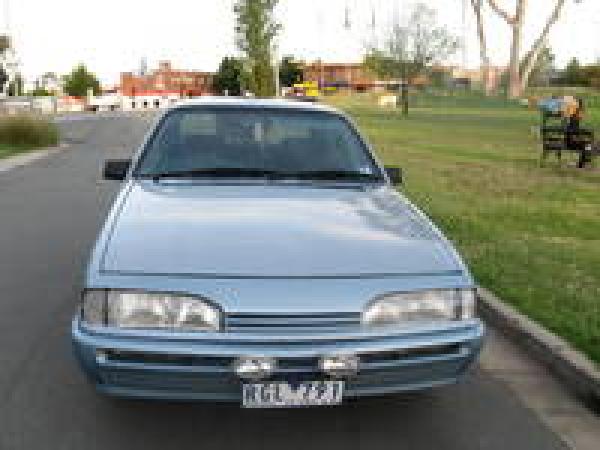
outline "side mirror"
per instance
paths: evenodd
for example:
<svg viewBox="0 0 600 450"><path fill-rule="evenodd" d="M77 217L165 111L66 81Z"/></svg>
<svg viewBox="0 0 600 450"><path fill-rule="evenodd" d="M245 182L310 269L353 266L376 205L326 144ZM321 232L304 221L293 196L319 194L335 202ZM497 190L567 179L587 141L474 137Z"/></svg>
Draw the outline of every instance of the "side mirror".
<svg viewBox="0 0 600 450"><path fill-rule="evenodd" d="M403 178L402 169L395 167L385 167L385 169L386 173L392 184L396 185L401 184L402 184L403 180Z"/></svg>
<svg viewBox="0 0 600 450"><path fill-rule="evenodd" d="M107 160L104 167L103 174L103 178L106 180L114 180L121 181L125 179L128 172L131 164L131 160Z"/></svg>

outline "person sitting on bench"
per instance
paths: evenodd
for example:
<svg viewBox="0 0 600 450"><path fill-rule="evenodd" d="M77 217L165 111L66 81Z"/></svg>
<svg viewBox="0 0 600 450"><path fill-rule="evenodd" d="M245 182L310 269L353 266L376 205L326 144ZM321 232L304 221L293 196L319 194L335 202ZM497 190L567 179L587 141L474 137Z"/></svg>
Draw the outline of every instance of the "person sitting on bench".
<svg viewBox="0 0 600 450"><path fill-rule="evenodd" d="M578 168L583 168L587 163L591 161L591 156L588 151L588 147L590 143L590 139L593 135L592 131L581 127L581 122L583 119L585 108L582 98L578 98L574 104L568 106L565 114L567 117L567 121L565 131L565 137L566 147L571 150L576 150L581 152L581 156L578 163Z"/></svg>

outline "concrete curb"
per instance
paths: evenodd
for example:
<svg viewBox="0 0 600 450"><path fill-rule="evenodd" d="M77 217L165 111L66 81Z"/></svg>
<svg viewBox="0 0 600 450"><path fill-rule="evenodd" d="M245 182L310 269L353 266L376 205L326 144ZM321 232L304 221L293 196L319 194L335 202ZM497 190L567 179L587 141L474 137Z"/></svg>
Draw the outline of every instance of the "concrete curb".
<svg viewBox="0 0 600 450"><path fill-rule="evenodd" d="M542 327L497 298L494 294L481 287L478 291L479 300L478 307L481 317L509 337L534 358L543 364L565 385L593 411L600 413L600 370L592 361L561 338Z"/></svg>
<svg viewBox="0 0 600 450"><path fill-rule="evenodd" d="M33 150L0 159L0 173L4 173L16 168L24 166L30 163L44 158L59 152L64 149L67 145L60 144L59 146L40 150Z"/></svg>

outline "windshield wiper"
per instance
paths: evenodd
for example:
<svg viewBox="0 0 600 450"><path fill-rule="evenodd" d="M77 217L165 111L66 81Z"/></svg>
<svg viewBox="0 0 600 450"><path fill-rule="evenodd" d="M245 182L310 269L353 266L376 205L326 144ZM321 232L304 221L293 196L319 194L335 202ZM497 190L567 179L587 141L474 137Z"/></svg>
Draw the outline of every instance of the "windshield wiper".
<svg viewBox="0 0 600 450"><path fill-rule="evenodd" d="M277 172L277 176L281 174L290 177L301 179L333 181L337 180L374 181L384 181L381 175L369 173L365 173L356 171L330 170L316 170L314 171L284 172L283 173Z"/></svg>
<svg viewBox="0 0 600 450"><path fill-rule="evenodd" d="M268 170L255 168L199 168L197 169L191 169L167 171L153 174L142 174L142 177L157 180L164 178L187 178L212 177L235 178L239 177L262 178L274 175L276 172Z"/></svg>
<svg viewBox="0 0 600 450"><path fill-rule="evenodd" d="M230 178L262 178L271 180L284 179L334 181L339 180L362 181L381 181L384 179L379 175L353 171L322 170L308 171L282 171L254 168L199 168L197 169L191 169L168 171L151 174L142 174L141 176L145 178L151 178L155 181L164 178L211 178L215 177Z"/></svg>

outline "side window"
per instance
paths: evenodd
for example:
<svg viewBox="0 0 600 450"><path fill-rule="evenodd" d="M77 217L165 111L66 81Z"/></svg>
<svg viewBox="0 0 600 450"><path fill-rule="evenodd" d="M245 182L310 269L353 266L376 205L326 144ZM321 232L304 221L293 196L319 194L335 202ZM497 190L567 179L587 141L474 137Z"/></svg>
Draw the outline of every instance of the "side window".
<svg viewBox="0 0 600 450"><path fill-rule="evenodd" d="M217 120L214 113L191 113L182 115L179 124L180 134L183 136L213 136L217 134Z"/></svg>

